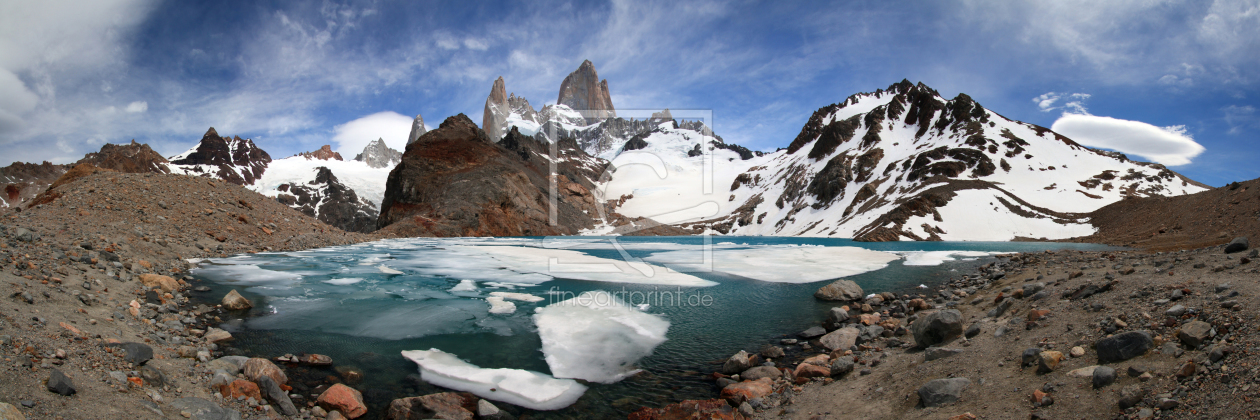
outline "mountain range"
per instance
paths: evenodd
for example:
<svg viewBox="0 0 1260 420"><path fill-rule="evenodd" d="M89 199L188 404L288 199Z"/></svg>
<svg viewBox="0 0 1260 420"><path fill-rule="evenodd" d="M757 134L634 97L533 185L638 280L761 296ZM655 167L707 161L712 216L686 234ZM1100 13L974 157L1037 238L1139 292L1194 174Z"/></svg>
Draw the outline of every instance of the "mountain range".
<svg viewBox="0 0 1260 420"><path fill-rule="evenodd" d="M379 138L349 162L328 147L276 160L249 139L221 136L212 128L188 151L165 159L143 144L107 145L76 163L129 172L167 173L218 178L251 189L343 230L362 232L384 229L399 236L564 235L587 234L696 234L808 236L853 238L858 241L1063 239L1094 234L1090 212L1128 198L1187 195L1210 189L1161 165L1131 160L1123 154L1088 148L1046 128L1005 118L962 93L948 100L928 86L904 80L873 92L859 93L815 111L788 146L768 153L726 143L708 127L711 121L676 119L667 108L640 119L617 115L608 87L588 60L561 81L556 102L535 110L528 99L509 92L503 76L493 81L480 126L461 114L447 119L431 132L417 114L405 151L392 150ZM19 205L33 198L73 165L16 163L0 170L3 206Z"/></svg>

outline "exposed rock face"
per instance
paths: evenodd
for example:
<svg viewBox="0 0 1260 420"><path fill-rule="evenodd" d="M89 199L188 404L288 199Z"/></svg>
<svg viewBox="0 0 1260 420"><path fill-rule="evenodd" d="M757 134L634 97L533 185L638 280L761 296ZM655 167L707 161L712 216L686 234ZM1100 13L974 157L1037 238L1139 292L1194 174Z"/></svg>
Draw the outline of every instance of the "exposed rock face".
<svg viewBox="0 0 1260 420"><path fill-rule="evenodd" d="M364 148L363 152L357 155L353 160L364 162L369 166L375 168L381 168L392 167L401 161L402 153L387 146L381 137L378 140L371 142ZM420 134L424 134L423 124L420 127ZM416 136L416 131L413 126L412 134Z"/></svg>
<svg viewBox="0 0 1260 420"><path fill-rule="evenodd" d="M171 172L195 176L214 177L239 185L252 185L263 173L271 160L270 156L248 139L220 137L212 126L195 147L170 159Z"/></svg>
<svg viewBox="0 0 1260 420"><path fill-rule="evenodd" d="M339 153L332 151L330 145L324 145L319 149L314 151L299 153L298 156L302 156L308 159L323 160L333 160L342 161L343 159Z"/></svg>
<svg viewBox="0 0 1260 420"><path fill-rule="evenodd" d="M112 169L120 172L131 173L170 173L167 159L151 149L147 144L140 144L132 140L130 144L119 145L115 144L104 144L100 151L87 154L84 158L75 163L89 163L99 168Z"/></svg>
<svg viewBox="0 0 1260 420"><path fill-rule="evenodd" d="M571 140L558 143L555 223L550 223L550 162L539 155L550 147L513 129L498 144L461 113L444 121L439 128L425 134L404 153L402 160L389 175L385 196L377 226L402 236L498 236L569 235L593 226L593 215L598 214L592 192L593 181L606 164L585 154Z"/></svg>
<svg viewBox="0 0 1260 420"><path fill-rule="evenodd" d="M423 119L421 115L418 113L413 121L413 125L409 136L407 144L409 145L417 140L419 137L427 132L427 128L425 127Z"/></svg>
<svg viewBox="0 0 1260 420"><path fill-rule="evenodd" d="M615 118L616 114L610 97L607 80L600 80L594 66L589 60L585 60L578 69L568 75L561 84L557 102L577 111L596 111L595 115L587 115L587 122L592 123L605 118Z"/></svg>
<svg viewBox="0 0 1260 420"><path fill-rule="evenodd" d="M15 162L9 166L0 168L0 207L14 207L24 204L43 192L69 169L71 165L56 165L46 161L40 164L20 162Z"/></svg>
<svg viewBox="0 0 1260 420"><path fill-rule="evenodd" d="M504 79L500 76L494 83L485 104L482 126L486 135L490 138L492 142L497 142L504 134L504 128L503 126L510 111Z"/></svg>
<svg viewBox="0 0 1260 420"><path fill-rule="evenodd" d="M341 183L327 167L316 167L317 173L315 179L307 184L290 183L281 185L278 189L282 192L277 197L278 201L309 216L314 217L323 222L349 232L371 232L375 230L378 211L372 203L359 197L353 190Z"/></svg>

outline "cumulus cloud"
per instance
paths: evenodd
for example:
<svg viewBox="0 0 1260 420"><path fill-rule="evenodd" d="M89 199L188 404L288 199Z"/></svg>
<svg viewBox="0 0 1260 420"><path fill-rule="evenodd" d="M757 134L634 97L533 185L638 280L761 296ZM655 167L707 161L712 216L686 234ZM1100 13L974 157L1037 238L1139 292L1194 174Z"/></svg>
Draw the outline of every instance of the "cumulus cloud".
<svg viewBox="0 0 1260 420"><path fill-rule="evenodd" d="M142 113L148 111L148 105L146 101L137 101L129 104L124 110L128 113Z"/></svg>
<svg viewBox="0 0 1260 420"><path fill-rule="evenodd" d="M1184 126L1159 127L1142 122L1099 116L1076 114L1064 114L1052 125L1051 129L1076 141L1082 145L1113 150L1128 154L1135 155L1169 166L1176 166L1189 164L1193 158L1204 152L1205 148L1188 135Z"/></svg>
<svg viewBox="0 0 1260 420"><path fill-rule="evenodd" d="M335 134L332 140L336 144L335 149L344 157L349 159L361 152L367 144L379 138L383 139L388 146L397 150L404 151L414 117L408 117L392 111L384 111L362 117L334 127Z"/></svg>

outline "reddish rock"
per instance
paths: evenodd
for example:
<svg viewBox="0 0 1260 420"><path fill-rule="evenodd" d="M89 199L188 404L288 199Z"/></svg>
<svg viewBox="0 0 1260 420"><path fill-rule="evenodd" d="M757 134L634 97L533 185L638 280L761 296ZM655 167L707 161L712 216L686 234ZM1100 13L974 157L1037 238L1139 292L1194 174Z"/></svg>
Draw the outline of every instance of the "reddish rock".
<svg viewBox="0 0 1260 420"><path fill-rule="evenodd" d="M1050 310L1043 309L1039 310L1037 309L1033 309L1028 312L1027 316L1027 320L1031 322L1036 321L1044 317L1049 314L1050 314Z"/></svg>
<svg viewBox="0 0 1260 420"><path fill-rule="evenodd" d="M969 412L964 413L950 417L949 420L977 420L978 418L977 416Z"/></svg>
<svg viewBox="0 0 1260 420"><path fill-rule="evenodd" d="M1047 406L1053 404L1053 398L1049 394L1038 389L1034 391L1031 400L1035 406Z"/></svg>
<svg viewBox="0 0 1260 420"><path fill-rule="evenodd" d="M251 358L242 365L242 371L246 377L253 381L257 381L261 376L268 376L279 385L287 384L288 378L282 370L269 360L262 358Z"/></svg>
<svg viewBox="0 0 1260 420"><path fill-rule="evenodd" d="M627 420L738 420L747 418L725 400L721 399L714 399L710 400L687 400L660 408L643 408L630 414Z"/></svg>
<svg viewBox="0 0 1260 420"><path fill-rule="evenodd" d="M332 160L343 161L342 157L339 153L332 151L330 145L323 145L321 148L315 151L299 153L297 156L302 156L308 159L323 160Z"/></svg>
<svg viewBox="0 0 1260 420"><path fill-rule="evenodd" d="M139 144L133 139L130 144L114 144L108 143L104 144L99 152L89 153L76 163L87 163L100 168L113 170L125 173L169 173L168 160L153 150L146 144Z"/></svg>
<svg viewBox="0 0 1260 420"><path fill-rule="evenodd" d="M178 291L180 287L179 283L174 279L168 276L153 274L142 274L139 279L146 288L159 287L164 292Z"/></svg>
<svg viewBox="0 0 1260 420"><path fill-rule="evenodd" d="M910 308L916 310L922 310L929 309L930 307L925 300L920 298L910 300L909 305Z"/></svg>
<svg viewBox="0 0 1260 420"><path fill-rule="evenodd" d="M871 325L876 325L880 322L881 316L876 313L870 313L868 314L863 314L859 315L859 319L862 324L870 326Z"/></svg>
<svg viewBox="0 0 1260 420"><path fill-rule="evenodd" d="M396 399L390 403L386 416L386 420L403 420L431 418L453 420L472 420L476 411L478 398L472 394L464 392L447 392L422 396Z"/></svg>
<svg viewBox="0 0 1260 420"><path fill-rule="evenodd" d="M745 381L730 385L722 389L720 396L733 405L738 405L738 404L751 399L764 397L773 391L773 380L769 378L762 378L755 381Z"/></svg>
<svg viewBox="0 0 1260 420"><path fill-rule="evenodd" d="M568 75L562 82L557 100L557 104L565 105L574 110L583 111L594 111L594 115L587 115L587 123L596 122L606 118L616 118L616 113L612 103L608 87L607 80L600 80L593 63L585 59L578 69Z"/></svg>
<svg viewBox="0 0 1260 420"><path fill-rule="evenodd" d="M796 379L796 383L800 384L808 382L810 378L821 377L825 378L831 376L831 371L829 367L821 366L813 364L801 363L793 372Z"/></svg>
<svg viewBox="0 0 1260 420"><path fill-rule="evenodd" d="M252 308L252 302L238 293L234 288L222 298L221 303L224 308L231 310L242 310Z"/></svg>
<svg viewBox="0 0 1260 420"><path fill-rule="evenodd" d="M349 419L353 419L361 416L367 412L367 409L363 402L361 393L357 390L341 384L334 384L322 393L317 400L317 404L326 410L331 411L336 410Z"/></svg>
<svg viewBox="0 0 1260 420"><path fill-rule="evenodd" d="M332 360L329 356L318 354L305 354L300 360L300 362L305 364L319 366L327 366L332 364Z"/></svg>
<svg viewBox="0 0 1260 420"><path fill-rule="evenodd" d="M262 401L262 399L259 387L253 382L242 379L237 379L229 384L225 385L220 388L220 392L223 397L234 399L243 396L247 398L253 398L257 401Z"/></svg>

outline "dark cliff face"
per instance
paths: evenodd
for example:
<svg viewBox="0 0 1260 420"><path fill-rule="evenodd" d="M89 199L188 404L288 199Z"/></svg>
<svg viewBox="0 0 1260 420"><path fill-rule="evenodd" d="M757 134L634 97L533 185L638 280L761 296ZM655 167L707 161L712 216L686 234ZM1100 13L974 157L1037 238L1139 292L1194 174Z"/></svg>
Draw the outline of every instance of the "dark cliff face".
<svg viewBox="0 0 1260 420"><path fill-rule="evenodd" d="M369 233L376 230L377 210L371 203L358 197L354 191L340 182L328 167L316 167L317 173L315 179L307 184L288 183L277 188L282 192L276 197L279 202L330 225L349 232Z"/></svg>
<svg viewBox="0 0 1260 420"><path fill-rule="evenodd" d="M151 149L147 144L140 144L132 140L130 144L119 145L113 144L104 144L99 152L90 153L76 163L89 163L99 168L112 169L120 172L131 173L168 173L167 159Z"/></svg>
<svg viewBox="0 0 1260 420"><path fill-rule="evenodd" d="M250 139L220 137L214 128L210 128L203 137L195 150L183 157L170 161L176 165L208 165L217 167L217 173L208 173L197 166L180 170L190 175L213 176L238 185L251 185L261 176L272 159L266 152L259 148Z"/></svg>
<svg viewBox="0 0 1260 420"><path fill-rule="evenodd" d="M21 162L15 162L9 166L0 168L0 207L16 207L25 203L44 191L70 168L70 165L64 165L54 164L46 161L41 164L37 164Z"/></svg>
<svg viewBox="0 0 1260 420"><path fill-rule="evenodd" d="M550 146L512 130L497 145L465 115L461 114L450 118L409 146L402 159L390 174L377 226L389 233L400 236L501 236L570 235L594 226L594 219L598 213L592 193L592 181L604 167L571 163L595 161L579 149L574 141L560 142L555 179L556 208L554 225L550 220L551 177L548 160L541 156L549 152Z"/></svg>

